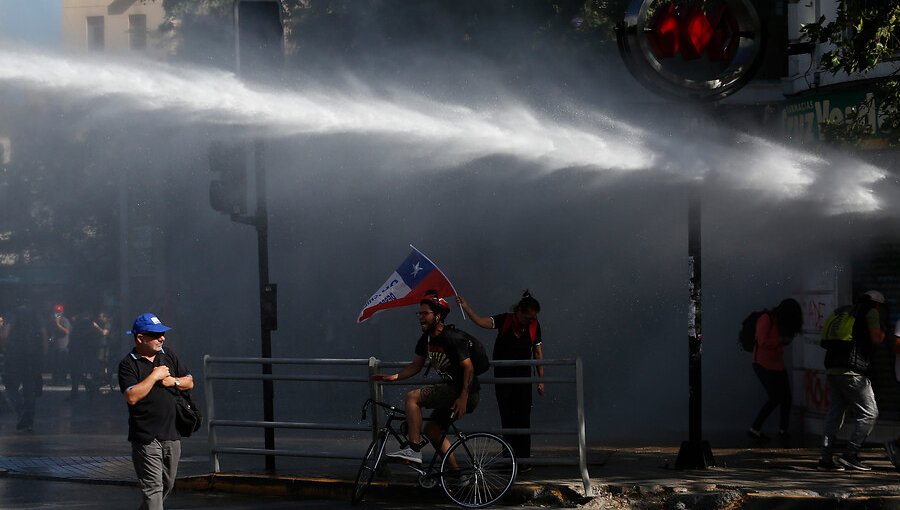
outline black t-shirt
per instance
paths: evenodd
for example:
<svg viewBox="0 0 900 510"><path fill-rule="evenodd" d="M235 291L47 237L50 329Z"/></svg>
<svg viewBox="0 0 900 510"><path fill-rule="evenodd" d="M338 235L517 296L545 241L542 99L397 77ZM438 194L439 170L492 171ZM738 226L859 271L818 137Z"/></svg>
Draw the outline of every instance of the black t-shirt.
<svg viewBox="0 0 900 510"><path fill-rule="evenodd" d="M43 361L43 347L45 330L38 316L27 307L22 306L15 309L9 317L9 325L10 329L5 348L5 371L9 372L29 368L40 372Z"/></svg>
<svg viewBox="0 0 900 510"><path fill-rule="evenodd" d="M535 320L534 338L532 339L530 326L521 331L513 313L504 313L492 316L494 327L499 330L493 349L492 358L496 360L529 360L533 359L534 348L542 343L540 324ZM494 372L497 377L531 377L532 367L495 367ZM509 327L504 330L504 325L508 323Z"/></svg>
<svg viewBox="0 0 900 510"><path fill-rule="evenodd" d="M175 426L176 404L174 394L159 381L152 388L148 395L133 405L129 405L129 426L128 441L149 444L153 439L164 440L176 440L181 439ZM189 371L171 350L165 350L156 355L152 363L133 350L119 363L118 374L120 390L123 394L126 390L147 378L156 366L164 365L169 366L171 377L183 377L189 375Z"/></svg>
<svg viewBox="0 0 900 510"><path fill-rule="evenodd" d="M84 358L91 354L95 353L98 344L96 330L93 326L93 322L90 318L83 316L77 316L71 320L70 344L69 347L70 355L79 359Z"/></svg>
<svg viewBox="0 0 900 510"><path fill-rule="evenodd" d="M443 381L451 385L461 392L463 385L463 370L460 363L470 357L467 339L462 335L452 334L450 329L445 327L440 334L435 337L431 338L426 334L422 335L415 346L415 354L427 358L431 363L431 367L436 370ZM473 373L473 380L469 389L470 393L477 392L480 388L477 379Z"/></svg>

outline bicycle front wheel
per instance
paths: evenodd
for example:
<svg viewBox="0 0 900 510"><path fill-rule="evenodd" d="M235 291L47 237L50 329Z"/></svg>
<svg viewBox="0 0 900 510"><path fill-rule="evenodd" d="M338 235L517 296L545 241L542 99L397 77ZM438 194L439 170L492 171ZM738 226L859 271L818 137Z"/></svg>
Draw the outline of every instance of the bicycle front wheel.
<svg viewBox="0 0 900 510"><path fill-rule="evenodd" d="M351 498L351 503L354 505L358 504L362 499L375 474L384 451L386 440L386 432L381 431L376 438L371 443L358 471L356 481Z"/></svg>
<svg viewBox="0 0 900 510"><path fill-rule="evenodd" d="M474 433L457 440L450 447L441 464L441 484L448 497L458 505L469 508L478 508L490 505L501 499L513 484L517 473L517 464L511 448L505 441L496 435L485 433Z"/></svg>

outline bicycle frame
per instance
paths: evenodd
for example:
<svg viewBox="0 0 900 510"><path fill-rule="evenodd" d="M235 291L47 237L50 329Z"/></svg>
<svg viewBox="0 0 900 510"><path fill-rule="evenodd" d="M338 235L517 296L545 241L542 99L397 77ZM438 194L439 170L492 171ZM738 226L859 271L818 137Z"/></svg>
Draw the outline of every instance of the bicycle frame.
<svg viewBox="0 0 900 510"><path fill-rule="evenodd" d="M411 445L408 439L408 435L396 430L392 425L393 421L402 420L405 422L406 415L405 411L381 402L374 401L373 399L368 399L363 406L363 410L362 419L365 420L365 409L370 404L382 407L385 411L387 419L386 423L379 429L379 433L383 432L393 437L398 443L400 448L404 448ZM411 463L406 463L407 467L416 472L424 478L436 478L445 473L435 467L443 458L443 453L437 447L427 467L417 467ZM463 441L463 446L468 453L468 448L464 442L466 437L465 433L459 430L454 421L451 421L448 428L444 431L438 443L439 446L442 446L447 437L452 434ZM423 416L423 421L428 421L431 419Z"/></svg>
<svg viewBox="0 0 900 510"><path fill-rule="evenodd" d="M427 466L418 466L413 463L407 463L408 467L419 474L418 483L424 488L432 488L439 484L449 498L461 506L468 508L481 508L500 500L514 483L517 472L517 466L513 450L501 437L488 433L478 432L467 434L459 430L452 420L442 434L431 460ZM402 424L399 431L393 425L394 420L406 420L405 411L385 403L369 399L363 405L360 419L365 420L367 406L380 406L386 414L386 422L377 432L364 457L358 472L351 499L351 504L357 504L363 497L374 476L382 466L381 462L390 435L402 449L411 445ZM441 449L451 433L457 437L444 453Z"/></svg>

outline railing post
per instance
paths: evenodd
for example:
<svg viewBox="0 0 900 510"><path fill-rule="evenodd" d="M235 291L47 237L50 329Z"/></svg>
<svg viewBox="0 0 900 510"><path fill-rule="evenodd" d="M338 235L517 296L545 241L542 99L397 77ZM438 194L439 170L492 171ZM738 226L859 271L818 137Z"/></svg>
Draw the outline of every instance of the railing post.
<svg viewBox="0 0 900 510"><path fill-rule="evenodd" d="M208 443L210 451L211 468L213 473L220 473L220 468L218 456L216 452L216 435L215 428L212 424L215 415L214 406L214 395L212 381L208 378L209 370L210 360L210 355L206 354L203 359L203 369L204 385L206 396L206 406Z"/></svg>
<svg viewBox="0 0 900 510"><path fill-rule="evenodd" d="M587 458L585 428L584 398L583 377L583 370L581 357L577 357L575 361L576 381L577 414L578 426L579 460L579 465L586 497L593 497L593 492L587 468Z"/></svg>
<svg viewBox="0 0 900 510"><path fill-rule="evenodd" d="M370 398L376 401L381 401L380 382L371 379L372 376L378 373L380 361L374 357L370 357L368 365L370 379L369 384L369 388ZM380 415L377 406L372 406L371 412L372 434L372 439L375 439L380 428Z"/></svg>

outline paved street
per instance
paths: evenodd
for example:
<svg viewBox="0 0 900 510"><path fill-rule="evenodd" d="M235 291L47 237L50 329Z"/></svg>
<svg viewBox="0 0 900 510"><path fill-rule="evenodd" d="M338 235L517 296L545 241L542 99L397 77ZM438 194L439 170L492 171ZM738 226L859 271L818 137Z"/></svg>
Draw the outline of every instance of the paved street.
<svg viewBox="0 0 900 510"><path fill-rule="evenodd" d="M7 510L22 510L48 507L63 510L88 509L122 509L137 508L140 502L138 492L132 487L51 481L12 479L0 479L0 508ZM177 491L166 502L166 509L198 510L213 509L246 510L268 510L295 509L301 505L295 500L275 497L253 496L211 492ZM431 503L418 505L414 502L404 502L400 504L364 504L352 507L347 501L319 500L303 500L302 508L310 510L336 510L340 509L369 510L387 510L393 508L451 509L457 506Z"/></svg>
<svg viewBox="0 0 900 510"><path fill-rule="evenodd" d="M693 510L790 507L900 508L900 477L876 444L864 450L863 458L875 468L870 472L822 472L817 470L818 449L765 447L714 448L717 468L683 471L673 469L678 446L619 447L595 445L589 451L590 482L596 497L586 499L577 468L541 466L519 476L508 504L618 508L672 508L682 504ZM48 387L39 401L34 433L16 433L14 425L15 417L8 410L0 414L0 508L99 508L130 508L139 498L129 455L125 405L117 391L66 402L67 388ZM225 457L222 475L211 476L206 438L202 433L184 441L184 455L170 508L295 508L299 501L318 508L344 508L356 467L356 461L278 458L278 476L263 475L259 457ZM392 477L378 477L369 493L371 508L421 508L448 505L440 491L428 493L417 487L414 476L405 469L392 469ZM332 451L363 452L363 440L341 441L310 438L310 446ZM558 452L536 449L535 455L551 455Z"/></svg>

